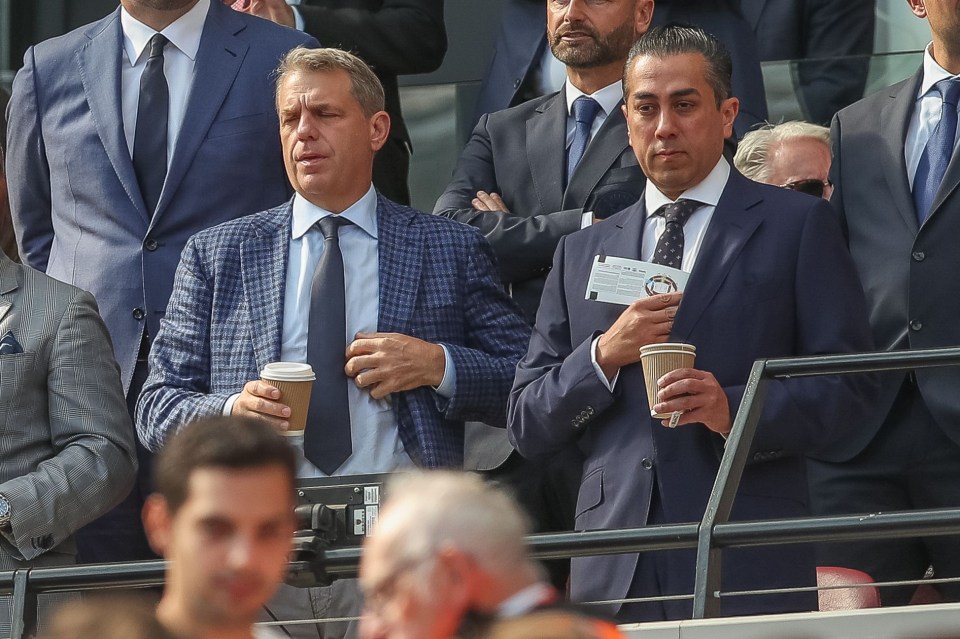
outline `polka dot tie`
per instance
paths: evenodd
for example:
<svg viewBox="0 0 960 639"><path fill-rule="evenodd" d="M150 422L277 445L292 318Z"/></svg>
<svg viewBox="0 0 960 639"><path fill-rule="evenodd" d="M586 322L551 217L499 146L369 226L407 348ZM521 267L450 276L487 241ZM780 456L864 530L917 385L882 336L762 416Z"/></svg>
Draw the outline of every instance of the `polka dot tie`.
<svg viewBox="0 0 960 639"><path fill-rule="evenodd" d="M666 226L657 243L652 260L655 263L677 269L681 268L684 249L684 234L683 227L691 215L704 204L693 200L680 199L675 202L661 206L653 215L663 216L666 220Z"/></svg>

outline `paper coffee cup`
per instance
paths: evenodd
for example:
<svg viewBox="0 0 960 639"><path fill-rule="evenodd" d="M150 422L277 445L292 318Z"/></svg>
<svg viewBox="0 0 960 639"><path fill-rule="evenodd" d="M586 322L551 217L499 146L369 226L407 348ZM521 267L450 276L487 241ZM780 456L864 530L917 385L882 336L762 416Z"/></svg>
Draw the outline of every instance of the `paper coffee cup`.
<svg viewBox="0 0 960 639"><path fill-rule="evenodd" d="M682 368L690 368L694 367L696 349L693 345L681 343L663 343L659 344L651 344L640 348L641 359L651 416L658 419L665 419L670 418L671 414L661 414L655 413L652 407L659 402L657 397L659 389L657 384L658 380L671 371Z"/></svg>
<svg viewBox="0 0 960 639"><path fill-rule="evenodd" d="M291 414L288 420L289 428L284 434L290 436L302 434L305 427L315 375L310 365L305 363L289 362L277 362L268 364L261 370L261 380L265 381L281 391L281 401L291 409Z"/></svg>

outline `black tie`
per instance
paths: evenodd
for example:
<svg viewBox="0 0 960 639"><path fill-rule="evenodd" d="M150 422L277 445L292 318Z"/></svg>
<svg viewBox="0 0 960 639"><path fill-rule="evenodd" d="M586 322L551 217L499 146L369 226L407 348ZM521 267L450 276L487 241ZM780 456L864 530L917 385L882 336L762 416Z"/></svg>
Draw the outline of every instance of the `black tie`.
<svg viewBox="0 0 960 639"><path fill-rule="evenodd" d="M657 243L653 257L652 262L677 269L681 269L684 247L684 234L683 227L691 215L704 204L693 200L680 199L675 202L666 204L657 209L654 215L662 215L666 220L665 228Z"/></svg>
<svg viewBox="0 0 960 639"><path fill-rule="evenodd" d="M313 368L316 378L312 390L307 426L304 433L304 456L327 475L332 475L352 453L350 412L347 394L348 380L344 372L346 344L346 310L343 260L339 242L339 228L350 222L338 215L330 215L317 222L324 237L324 250L312 280L308 333L307 360Z"/></svg>
<svg viewBox="0 0 960 639"><path fill-rule="evenodd" d="M141 78L139 99L133 153L133 161L135 172L148 213L152 216L159 200L165 178L167 167L167 139L169 95L164 70L164 61L163 50L169 40L158 32L149 41L149 57Z"/></svg>

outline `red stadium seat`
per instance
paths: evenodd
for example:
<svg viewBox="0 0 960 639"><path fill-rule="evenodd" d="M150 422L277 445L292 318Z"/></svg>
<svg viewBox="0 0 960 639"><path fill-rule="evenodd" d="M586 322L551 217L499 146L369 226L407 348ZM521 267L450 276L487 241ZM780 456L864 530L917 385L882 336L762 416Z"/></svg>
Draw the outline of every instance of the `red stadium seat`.
<svg viewBox="0 0 960 639"><path fill-rule="evenodd" d="M836 588L818 591L819 607L820 611L839 610L847 610L880 607L880 597L877 587L859 587L855 588ZM819 587L848 585L871 584L875 581L869 574L858 570L838 567L817 567L817 581Z"/></svg>

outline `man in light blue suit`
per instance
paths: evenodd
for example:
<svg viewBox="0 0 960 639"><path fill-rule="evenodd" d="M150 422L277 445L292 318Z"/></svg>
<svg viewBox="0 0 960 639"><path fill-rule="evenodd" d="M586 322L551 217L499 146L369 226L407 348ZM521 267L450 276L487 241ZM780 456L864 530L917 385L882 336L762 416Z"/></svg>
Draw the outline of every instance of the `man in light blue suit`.
<svg viewBox="0 0 960 639"><path fill-rule="evenodd" d="M278 112L288 176L297 194L284 205L212 228L193 237L185 248L168 308L150 355L150 373L137 408L137 427L142 442L156 450L183 424L200 416L222 413L258 417L286 432L291 410L278 388L259 380L264 365L274 362L308 362L316 374L305 431L290 438L301 452L299 477L389 472L415 465L429 468L462 466L465 420L504 425L507 399L517 362L525 349L530 329L500 283L490 246L474 228L395 204L378 194L372 185L373 157L389 136L382 87L373 72L356 56L334 49L294 49L281 64L278 83ZM347 617L358 612L352 581L334 583L334 606L322 616ZM279 600L302 614L320 615L307 592L287 589ZM321 636L341 635L324 624ZM284 619L286 612L273 607L274 616ZM307 627L290 627L298 638Z"/></svg>
<svg viewBox="0 0 960 639"><path fill-rule="evenodd" d="M94 294L113 341L124 390L131 410L147 372L146 354L167 304L179 255L188 238L203 228L283 202L289 195L276 134L271 72L285 52L300 43L316 43L306 35L231 10L218 0L122 0L120 7L105 19L29 49L14 83L8 114L8 176L10 203L23 262ZM128 504L124 523L109 524L109 538L88 551L81 536L81 559L102 561L138 558L149 552L139 525L139 503ZM121 527L129 527L131 539L120 538ZM148 477L149 463L141 463L141 478Z"/></svg>

